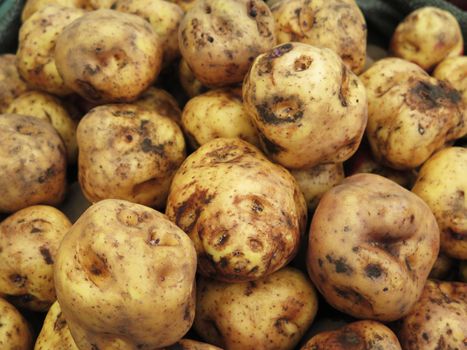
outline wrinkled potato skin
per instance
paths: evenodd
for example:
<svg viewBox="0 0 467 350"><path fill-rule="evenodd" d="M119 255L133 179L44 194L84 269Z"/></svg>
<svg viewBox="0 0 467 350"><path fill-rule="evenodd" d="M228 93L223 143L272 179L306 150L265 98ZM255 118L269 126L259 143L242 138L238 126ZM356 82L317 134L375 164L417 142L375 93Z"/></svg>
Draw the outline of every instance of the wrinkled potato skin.
<svg viewBox="0 0 467 350"><path fill-rule="evenodd" d="M12 54L2 54L0 57L0 114L5 113L10 103L17 97L21 94L27 91L27 85L20 76L16 66L16 56Z"/></svg>
<svg viewBox="0 0 467 350"><path fill-rule="evenodd" d="M356 151L363 136L367 120L367 107L365 89L358 79L342 62L337 54L328 49L322 49L300 43L287 43L257 57L243 85L243 98L246 110L250 115L259 131L263 148L270 158L288 168L295 169L304 169L313 167L321 163L336 163L345 161Z"/></svg>
<svg viewBox="0 0 467 350"><path fill-rule="evenodd" d="M222 349L212 345L195 341L187 339L183 339L171 346L161 349L159 350L222 350Z"/></svg>
<svg viewBox="0 0 467 350"><path fill-rule="evenodd" d="M436 217L441 233L441 250L447 255L456 259L467 260L467 198L464 193L467 193L467 183L465 177L467 173L467 148L457 147L450 147L442 150L431 157L422 167L412 191L426 202Z"/></svg>
<svg viewBox="0 0 467 350"><path fill-rule="evenodd" d="M50 5L56 5L64 7L73 8L84 8L87 0L27 0L23 9L21 17L21 21L24 22L36 12Z"/></svg>
<svg viewBox="0 0 467 350"><path fill-rule="evenodd" d="M367 136L373 153L377 161L395 169L401 170L412 169L421 165L436 151L443 147L447 141L451 141L463 136L467 130L462 111L461 97L459 92L443 81L430 77L420 68L414 64L397 58L387 58L377 62L364 73L360 77L367 90L369 111L368 116Z"/></svg>
<svg viewBox="0 0 467 350"><path fill-rule="evenodd" d="M272 163L255 147L239 139L221 139L209 141L188 157L177 172L171 186L166 211L168 217L186 232L194 242L198 255L198 272L204 276L227 282L238 282L254 280L270 274L284 266L296 255L301 236L306 226L306 203L293 177L283 168Z"/></svg>
<svg viewBox="0 0 467 350"><path fill-rule="evenodd" d="M325 47L331 49L339 55L350 70L359 75L365 65L367 28L363 15L354 0L290 0L280 2L272 8L276 26L276 35L279 44L290 42L300 42L323 48Z"/></svg>
<svg viewBox="0 0 467 350"><path fill-rule="evenodd" d="M20 307L36 311L46 311L56 299L53 278L53 265L58 248L63 237L72 225L65 215L55 208L48 206L31 206L17 212L0 223L0 293L8 296L11 302Z"/></svg>
<svg viewBox="0 0 467 350"><path fill-rule="evenodd" d="M168 117L174 121L181 126L181 117L182 113L178 104L177 100L165 90L153 87L150 87L141 95L139 97L133 104L147 109L151 111L155 111L160 115Z"/></svg>
<svg viewBox="0 0 467 350"><path fill-rule="evenodd" d="M402 350L399 342L395 334L386 326L378 322L369 321L361 321L352 323L334 331L323 332L315 336L304 345L300 350L364 350L368 349L395 350Z"/></svg>
<svg viewBox="0 0 467 350"><path fill-rule="evenodd" d="M450 349L461 349L465 348L467 333L467 284L455 282L443 282L428 280L419 301L415 305L409 315L403 319L399 338L404 350L427 350Z"/></svg>
<svg viewBox="0 0 467 350"><path fill-rule="evenodd" d="M254 281L243 283L231 284L204 279L199 280L196 315L194 327L204 340L228 350L254 350L258 349L279 350L293 349L311 324L316 314L318 307L318 301L316 293L311 283L302 272L291 268L285 268L264 278Z"/></svg>
<svg viewBox="0 0 467 350"><path fill-rule="evenodd" d="M460 56L458 57L453 57L447 58L440 63L433 72L433 76L438 79L447 81L456 89L460 92L462 96L462 100L464 104L464 113L467 113L467 78L466 80L467 72L467 56Z"/></svg>
<svg viewBox="0 0 467 350"><path fill-rule="evenodd" d="M54 274L57 297L73 337L79 349L113 349L150 350L170 345L182 338L192 325L194 318L196 291L195 285L196 253L192 243L188 237L162 214L148 207L120 200L104 200L90 207L71 228L63 240L57 255Z"/></svg>
<svg viewBox="0 0 467 350"><path fill-rule="evenodd" d="M65 83L76 92L85 98L95 103L116 102L128 102L136 99L155 79L160 72L163 52L160 41L149 22L137 16L110 10L103 9L90 12L68 26L60 35L57 41L55 52L55 59L57 68Z"/></svg>
<svg viewBox="0 0 467 350"><path fill-rule="evenodd" d="M411 13L399 24L394 33L391 42L391 51L396 56L415 63L426 70L430 70L441 61L447 57L463 55L463 41L461 29L456 19L450 12L434 7L424 7Z"/></svg>
<svg viewBox="0 0 467 350"><path fill-rule="evenodd" d="M67 323L64 317L59 304L56 301L51 307L48 312L41 330L35 344L34 350L79 350L74 341L69 330Z"/></svg>
<svg viewBox="0 0 467 350"><path fill-rule="evenodd" d="M155 111L151 111L128 104L117 104L97 107L90 111L80 122L77 132L77 138L79 147L78 174L79 181L84 194L89 201L94 202L108 198L122 199L153 207L164 208L172 178L185 158L185 143L181 129L173 120L159 114Z"/></svg>
<svg viewBox="0 0 467 350"><path fill-rule="evenodd" d="M73 120L61 102L53 96L43 92L35 91L30 91L21 95L11 102L11 103L6 113L17 114L36 117L37 118L51 123L62 139L65 145L67 152L67 159L69 164L76 162L78 151L76 137L77 122Z"/></svg>
<svg viewBox="0 0 467 350"><path fill-rule="evenodd" d="M199 95L207 91L207 88L194 76L193 72L189 66L184 58L180 59L178 74L179 72L179 80L186 94L191 98Z"/></svg>
<svg viewBox="0 0 467 350"><path fill-rule="evenodd" d="M65 27L80 17L84 15L84 11L80 9L65 7L54 5L50 5L36 12L27 20L23 24L20 29L19 36L19 44L17 54L17 66L20 73L29 86L35 89L45 91L57 95L62 96L72 93L71 89L67 86L59 73L57 69L55 51L58 37Z"/></svg>
<svg viewBox="0 0 467 350"><path fill-rule="evenodd" d="M382 321L393 321L406 315L419 297L431 269L439 253L439 232L436 220L429 208L420 198L390 180L374 174L359 174L347 178L339 185L330 190L322 197L312 220L307 256L307 267L311 278L326 300L335 308L357 318L372 319Z"/></svg>
<svg viewBox="0 0 467 350"><path fill-rule="evenodd" d="M431 279L446 280L449 276L453 269L455 264L453 259L441 253L440 253L429 275L430 280Z"/></svg>
<svg viewBox="0 0 467 350"><path fill-rule="evenodd" d="M0 328L0 348L3 350L31 350L33 346L31 331L30 330L26 320L23 317L13 306L0 297L0 324L3 324Z"/></svg>
<svg viewBox="0 0 467 350"><path fill-rule="evenodd" d="M252 122L243 105L241 95L232 89L220 89L213 90L193 98L185 105L182 116L182 121L185 132L189 139L192 147L196 148L216 138L233 138L237 137L259 147L259 143L258 134Z"/></svg>
<svg viewBox="0 0 467 350"><path fill-rule="evenodd" d="M61 202L65 194L66 178L66 158L64 145L60 137L50 124L33 117L10 114L2 114L0 118L0 170L3 174L0 178L0 188L2 188L2 196L0 196L0 212L10 213L35 204L44 204L55 205Z"/></svg>
<svg viewBox="0 0 467 350"><path fill-rule="evenodd" d="M212 87L221 87L242 81L255 57L273 47L276 42L274 31L274 20L270 10L266 4L260 0L199 0L194 5L185 15L179 27L179 40L181 53L196 77L202 84Z"/></svg>
<svg viewBox="0 0 467 350"><path fill-rule="evenodd" d="M302 170L291 170L291 174L294 176L304 196L307 203L307 207L310 212L315 210L323 194L327 191L341 182L345 177L342 163L330 163L328 164L320 164L310 169Z"/></svg>

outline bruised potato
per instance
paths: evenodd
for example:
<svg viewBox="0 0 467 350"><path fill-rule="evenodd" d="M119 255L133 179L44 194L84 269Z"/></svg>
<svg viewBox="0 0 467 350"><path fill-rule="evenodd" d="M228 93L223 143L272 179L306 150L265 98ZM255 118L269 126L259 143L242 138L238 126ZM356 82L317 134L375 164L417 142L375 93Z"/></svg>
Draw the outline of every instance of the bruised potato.
<svg viewBox="0 0 467 350"><path fill-rule="evenodd" d="M83 97L95 103L116 102L126 102L134 100L152 83L160 72L162 59L162 46L150 23L137 16L110 10L103 9L90 12L74 22L63 31L58 38L55 50L55 59L58 70L66 85Z"/></svg>
<svg viewBox="0 0 467 350"><path fill-rule="evenodd" d="M426 70L430 70L437 64L447 57L462 55L464 47L461 29L456 19L450 12L434 7L423 7L409 14L397 27L393 35L391 42L391 51L396 56L415 63Z"/></svg>
<svg viewBox="0 0 467 350"><path fill-rule="evenodd" d="M150 350L167 346L177 342L190 328L194 319L195 297L196 252L191 241L186 234L172 223L162 214L148 207L120 200L104 200L90 207L71 228L63 240L58 252L55 265L55 285L58 299L65 319L79 349L108 349L131 350L135 349Z"/></svg>
<svg viewBox="0 0 467 350"><path fill-rule="evenodd" d="M185 105L182 116L182 122L185 132L191 143L192 147L196 148L216 138L233 138L237 137L246 141L256 146L259 146L258 134L243 105L240 93L233 89L220 89L213 90L193 98Z"/></svg>
<svg viewBox="0 0 467 350"><path fill-rule="evenodd" d="M78 174L79 181L84 194L89 201L94 202L108 198L123 199L149 206L160 208L164 208L170 185L173 176L185 157L185 143L181 129L174 121L169 118L152 111L128 104L116 104L97 107L90 111L80 122L77 132L77 138L80 151L78 163L79 167Z"/></svg>
<svg viewBox="0 0 467 350"><path fill-rule="evenodd" d="M257 57L243 84L243 98L246 110L250 115L259 131L263 148L270 158L288 168L295 169L307 169L322 163L336 163L345 161L356 151L364 133L367 120L367 103L365 89L358 79L343 63L337 54L328 49L322 49L300 43L288 43L276 47L268 52Z"/></svg>
<svg viewBox="0 0 467 350"><path fill-rule="evenodd" d="M21 95L12 101L6 113L32 116L45 121L51 123L62 139L65 145L67 152L67 159L70 164L75 162L77 157L78 151L76 137L77 122L73 120L63 104L55 97L46 93L37 91L30 91Z"/></svg>
<svg viewBox="0 0 467 350"><path fill-rule="evenodd" d="M175 344L164 348L159 350L223 350L215 346L209 344L187 339L183 339L181 340Z"/></svg>
<svg viewBox="0 0 467 350"><path fill-rule="evenodd" d="M425 162L420 171L416 182L412 191L426 202L436 217L440 229L441 237L441 250L447 255L456 259L467 260L467 198L465 194L467 193L467 183L466 179L467 169L467 148L457 147L449 147L438 152Z"/></svg>
<svg viewBox="0 0 467 350"><path fill-rule="evenodd" d="M262 0L201 0L196 2L193 6L185 15L179 27L179 36L180 50L182 55L198 80L206 86L219 87L241 82L256 56L272 48L276 42L274 32L274 21L270 9Z"/></svg>
<svg viewBox="0 0 467 350"><path fill-rule="evenodd" d="M408 314L420 295L426 280L439 252L439 232L436 220L429 207L417 196L388 179L372 174L359 174L347 178L339 185L328 191L322 198L312 219L307 256L307 267L311 278L328 303L337 309L357 318L391 321L396 320Z"/></svg>
<svg viewBox="0 0 467 350"><path fill-rule="evenodd" d="M21 75L30 87L57 95L63 96L71 93L72 91L66 84L57 70L55 51L57 40L60 34L68 24L72 23L76 19L84 15L84 11L80 9L65 7L54 5L49 5L36 12L27 20L23 24L20 29L17 56L17 66Z"/></svg>
<svg viewBox="0 0 467 350"><path fill-rule="evenodd" d="M0 328L0 348L3 350L31 350L33 346L32 335L28 324L21 314L10 304L0 297L0 324L2 325Z"/></svg>
<svg viewBox="0 0 467 350"><path fill-rule="evenodd" d="M178 72L180 84L182 85L183 89L187 95L191 98L206 92L207 88L194 76L193 72L189 66L184 58L181 58L179 65L179 69Z"/></svg>
<svg viewBox="0 0 467 350"><path fill-rule="evenodd" d="M254 350L259 349L282 350L293 349L311 324L316 314L318 307L318 301L316 293L311 283L303 273L291 268L285 268L266 277L250 282L231 284L201 278L198 285L197 307L194 328L202 338L227 350Z"/></svg>
<svg viewBox="0 0 467 350"><path fill-rule="evenodd" d="M139 97L133 104L147 109L151 111L155 111L160 115L168 117L174 121L181 126L181 111L177 101L174 97L164 90L154 87L150 87L141 95Z"/></svg>
<svg viewBox="0 0 467 350"><path fill-rule="evenodd" d="M12 54L2 54L0 57L0 114L5 113L10 103L17 97L28 89L26 84L20 76L16 66L16 56Z"/></svg>
<svg viewBox="0 0 467 350"><path fill-rule="evenodd" d="M297 253L298 247L306 222L306 204L295 180L285 169L272 163L252 145L239 139L218 138L205 144L187 158L175 175L170 190L166 211L168 217L187 233L193 241L198 254L198 272L204 276L227 282L252 281L274 272L286 265Z"/></svg>
<svg viewBox="0 0 467 350"><path fill-rule="evenodd" d="M47 6L52 5L56 5L64 7L75 8L81 8L85 7L86 0L27 0L23 8L21 18L22 22L24 22L36 12Z"/></svg>
<svg viewBox="0 0 467 350"><path fill-rule="evenodd" d="M428 280L420 298L411 311L402 321L399 337L404 350L421 350L456 349L464 349L466 344L467 332L467 284L455 282L441 282Z"/></svg>
<svg viewBox="0 0 467 350"><path fill-rule="evenodd" d="M0 187L2 191L0 198L0 212L10 213L35 204L46 204L55 205L60 203L64 197L66 182L66 158L64 145L60 137L52 126L48 123L33 117L10 114L1 114L0 119L0 167L2 175L0 179Z"/></svg>
<svg viewBox="0 0 467 350"><path fill-rule="evenodd" d="M276 26L276 35L279 44L290 42L300 42L323 48L325 47L331 49L339 55L350 70L357 74L361 72L365 64L367 28L363 15L354 0L290 0L278 2L272 9Z"/></svg>

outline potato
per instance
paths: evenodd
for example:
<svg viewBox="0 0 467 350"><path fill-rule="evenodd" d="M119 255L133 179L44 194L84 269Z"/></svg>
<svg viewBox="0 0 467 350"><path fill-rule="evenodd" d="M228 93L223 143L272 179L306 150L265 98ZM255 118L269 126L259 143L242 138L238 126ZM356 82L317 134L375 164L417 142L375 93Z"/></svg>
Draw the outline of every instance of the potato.
<svg viewBox="0 0 467 350"><path fill-rule="evenodd" d="M412 191L426 202L436 217L441 233L441 250L447 255L456 259L467 260L467 199L465 195L467 192L467 183L465 177L467 173L467 149L460 147L450 147L442 150L433 155L422 167Z"/></svg>
<svg viewBox="0 0 467 350"><path fill-rule="evenodd" d="M148 207L120 200L104 200L90 207L71 228L63 240L56 258L54 278L58 301L76 344L81 349L131 349L152 350L170 345L180 340L193 324L195 306L195 291L196 253L190 238L162 214Z"/></svg>
<svg viewBox="0 0 467 350"><path fill-rule="evenodd" d="M196 341L187 339L183 339L173 345L159 350L221 350L221 349L215 346L209 344L203 343Z"/></svg>
<svg viewBox="0 0 467 350"><path fill-rule="evenodd" d="M64 30L58 38L55 50L55 59L57 68L65 83L78 94L95 103L116 102L126 102L134 100L152 83L160 72L162 59L162 46L150 23L137 16L110 10L103 9L91 12L75 21Z"/></svg>
<svg viewBox="0 0 467 350"><path fill-rule="evenodd" d="M151 111L155 111L160 115L168 117L174 121L181 126L181 111L177 101L174 97L167 92L165 90L153 87L151 87L143 93L134 103L134 105L145 108Z"/></svg>
<svg viewBox="0 0 467 350"><path fill-rule="evenodd" d="M440 282L428 280L421 296L421 297L408 316L403 319L399 338L404 350L412 350L465 349L467 334L467 284L454 282Z"/></svg>
<svg viewBox="0 0 467 350"><path fill-rule="evenodd" d="M318 306L318 301L316 293L311 283L301 271L290 268L285 268L256 281L232 284L205 279L200 279L197 290L198 296L194 328L200 334L202 338L227 350L254 350L258 349L281 350L293 349L312 322L316 314Z"/></svg>
<svg viewBox="0 0 467 350"><path fill-rule="evenodd" d="M71 89L67 87L61 75L57 70L55 50L58 37L65 27L76 19L84 15L84 11L80 9L65 7L54 5L49 5L36 12L27 20L22 24L19 34L19 44L17 54L17 66L20 73L30 87L57 95L63 96L72 93Z"/></svg>
<svg viewBox="0 0 467 350"><path fill-rule="evenodd" d="M11 302L20 307L36 311L47 311L56 299L53 277L53 265L60 242L71 226L71 224L65 215L53 207L40 205L28 207L18 211L0 223L0 293L8 297Z"/></svg>
<svg viewBox="0 0 467 350"><path fill-rule="evenodd" d="M6 113L32 116L45 121L51 123L62 139L64 143L67 153L67 159L70 164L76 162L78 151L76 137L77 122L73 120L63 104L56 98L46 93L37 91L30 91L21 95L12 101Z"/></svg>
<svg viewBox="0 0 467 350"><path fill-rule="evenodd" d="M181 7L184 11L187 11L191 9L194 5L196 1L197 0L168 0L171 2L175 3Z"/></svg>
<svg viewBox="0 0 467 350"><path fill-rule="evenodd" d="M328 49L322 49L300 43L287 43L257 57L249 73L245 78L243 89L244 104L260 133L260 140L265 151L272 160L290 169L307 169L322 163L337 163L345 161L356 151L363 135L367 119L367 102L364 87L359 80L343 63L337 54Z"/></svg>
<svg viewBox="0 0 467 350"><path fill-rule="evenodd" d="M105 9L112 9L115 5L116 0L87 0L87 5L90 9L94 10Z"/></svg>
<svg viewBox="0 0 467 350"><path fill-rule="evenodd" d="M365 64L367 28L363 15L354 0L289 0L278 2L272 9L276 26L276 35L279 44L290 42L300 42L323 48L330 48L339 55L350 70L357 74L361 72Z"/></svg>
<svg viewBox="0 0 467 350"><path fill-rule="evenodd" d="M10 114L1 114L0 119L0 170L2 174L0 178L0 187L2 191L0 198L0 212L10 213L35 204L46 204L55 205L61 202L64 196L66 183L66 158L64 145L60 137L50 124L46 122L33 117Z"/></svg>
<svg viewBox="0 0 467 350"><path fill-rule="evenodd" d="M186 94L191 98L201 94L208 89L194 76L193 72L187 63L185 59L181 58L179 65L179 72L178 70L180 84L181 84Z"/></svg>
<svg viewBox="0 0 467 350"><path fill-rule="evenodd" d="M367 134L372 151L377 161L395 169L403 170L416 168L425 162L433 153L441 148L448 142L463 136L467 131L462 110L460 93L445 82L430 77L415 64L396 58L387 58L377 62L359 77L366 86L369 108Z"/></svg>
<svg viewBox="0 0 467 350"><path fill-rule="evenodd" d="M391 50L394 55L415 63L426 70L430 70L437 64L447 57L458 56L462 55L463 51L463 41L461 29L456 19L450 12L434 7L423 7L409 14L397 27L392 37L391 44Z"/></svg>
<svg viewBox="0 0 467 350"><path fill-rule="evenodd" d="M67 323L64 317L58 302L55 302L48 312L39 335L35 344L34 350L79 350L74 341L69 330Z"/></svg>
<svg viewBox="0 0 467 350"><path fill-rule="evenodd" d="M339 185L328 191L322 198L312 219L307 256L307 266L310 277L329 304L341 311L358 318L391 321L398 319L409 313L412 307L420 296L426 280L439 252L439 232L435 217L425 203L412 193L386 178L372 174L359 174L347 178Z"/></svg>
<svg viewBox="0 0 467 350"><path fill-rule="evenodd" d="M172 178L185 158L185 143L181 129L174 121L153 111L147 110L134 105L126 104L116 104L97 107L90 111L81 121L78 127L77 136L80 151L78 177L83 193L90 202L95 202L108 198L123 199L153 207L164 208Z"/></svg>
<svg viewBox="0 0 467 350"><path fill-rule="evenodd" d="M24 22L36 12L50 5L56 5L64 7L75 8L84 8L86 4L86 0L27 0L23 8L21 17L21 21Z"/></svg>
<svg viewBox="0 0 467 350"><path fill-rule="evenodd" d="M242 140L219 138L205 144L187 158L175 175L170 190L166 211L168 217L187 233L193 241L198 254L198 271L201 275L228 282L252 281L274 272L286 265L297 253L300 240L306 224L306 204L295 180L285 169L272 163L253 146Z"/></svg>
<svg viewBox="0 0 467 350"><path fill-rule="evenodd" d="M186 14L179 27L179 36L180 50L182 55L198 80L204 85L214 87L221 87L242 81L256 56L272 48L276 42L274 31L274 20L270 10L262 0L201 0L196 2Z"/></svg>
<svg viewBox="0 0 467 350"><path fill-rule="evenodd" d="M11 101L17 97L28 89L25 82L22 80L16 67L16 56L12 54L2 54L0 57L0 114L5 113Z"/></svg>
<svg viewBox="0 0 467 350"><path fill-rule="evenodd" d="M216 138L233 138L238 137L254 145L259 147L258 134L244 107L242 102L241 93L233 89L216 89L195 97L188 101L184 108L182 116L182 123L186 134L193 148L197 148L202 145Z"/></svg>
<svg viewBox="0 0 467 350"><path fill-rule="evenodd" d="M458 57L451 57L447 58L440 63L433 72L433 76L438 79L447 81L456 89L461 93L463 104L464 102L464 111L466 111L467 101L467 81L466 77L467 73L467 56L460 56Z"/></svg>
<svg viewBox="0 0 467 350"><path fill-rule="evenodd" d="M451 258L441 253L437 258L433 267L429 275L430 280L431 279L446 280L454 269L454 263L455 265L454 259Z"/></svg>
<svg viewBox="0 0 467 350"><path fill-rule="evenodd" d="M31 331L26 321L23 317L13 306L0 297L0 323L3 327L0 327L0 348L3 350L31 350L33 345Z"/></svg>
<svg viewBox="0 0 467 350"><path fill-rule="evenodd" d="M355 350L377 349L386 350L401 350L400 344L396 336L388 327L378 322L368 320L351 323L337 330L320 333L307 342L300 350L346 350L350 349Z"/></svg>
<svg viewBox="0 0 467 350"><path fill-rule="evenodd" d="M180 56L178 40L178 29L181 21L184 15L184 11L177 5L164 0L116 0L114 7L115 10L140 16L149 22L160 39L163 49L163 66L167 66L173 61Z"/></svg>

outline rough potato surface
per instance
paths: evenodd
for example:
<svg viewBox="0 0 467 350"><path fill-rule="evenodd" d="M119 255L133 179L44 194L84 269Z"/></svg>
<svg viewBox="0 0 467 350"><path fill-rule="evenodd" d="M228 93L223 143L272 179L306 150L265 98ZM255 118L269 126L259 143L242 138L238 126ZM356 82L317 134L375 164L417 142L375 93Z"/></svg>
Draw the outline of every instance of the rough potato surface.
<svg viewBox="0 0 467 350"><path fill-rule="evenodd" d="M13 306L0 297L0 323L3 327L0 327L0 348L3 350L31 350L33 345L31 332L27 323L23 317Z"/></svg>
<svg viewBox="0 0 467 350"><path fill-rule="evenodd" d="M5 113L11 101L17 97L28 89L26 84L19 74L16 65L16 56L12 54L2 54L0 57L0 114Z"/></svg>

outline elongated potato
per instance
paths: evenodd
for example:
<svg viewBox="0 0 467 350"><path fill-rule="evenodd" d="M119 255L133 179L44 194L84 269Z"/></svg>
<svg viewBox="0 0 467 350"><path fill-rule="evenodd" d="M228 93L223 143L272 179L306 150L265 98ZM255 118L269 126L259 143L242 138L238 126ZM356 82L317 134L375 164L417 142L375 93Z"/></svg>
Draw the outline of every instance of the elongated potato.
<svg viewBox="0 0 467 350"><path fill-rule="evenodd" d="M150 87L141 95L139 97L133 104L147 109L151 111L155 111L160 115L168 117L174 121L181 126L181 117L182 113L178 104L177 100L165 90L153 87Z"/></svg>
<svg viewBox="0 0 467 350"><path fill-rule="evenodd" d="M0 348L3 350L32 350L33 345L31 332L26 320L23 317L12 305L0 297L0 323L3 327L0 327Z"/></svg>
<svg viewBox="0 0 467 350"><path fill-rule="evenodd" d="M16 65L16 56L12 54L2 54L0 57L0 114L5 113L11 101L17 97L28 89L26 84L19 74Z"/></svg>

